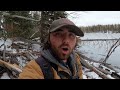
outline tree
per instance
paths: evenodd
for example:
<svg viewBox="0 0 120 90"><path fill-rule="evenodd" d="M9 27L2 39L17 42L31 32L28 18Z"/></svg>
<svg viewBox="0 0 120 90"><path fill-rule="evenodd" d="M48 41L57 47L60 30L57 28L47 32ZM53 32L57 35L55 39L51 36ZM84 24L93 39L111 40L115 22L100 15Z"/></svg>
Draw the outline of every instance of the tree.
<svg viewBox="0 0 120 90"><path fill-rule="evenodd" d="M4 11L8 14L10 15L4 15L4 22L3 20L4 24L4 28L8 33L9 37L22 37L27 38L31 35L33 27L33 22L29 20L22 19L17 17L12 17L12 15L17 15L26 17L31 18L32 18L31 13L30 15L30 11Z"/></svg>

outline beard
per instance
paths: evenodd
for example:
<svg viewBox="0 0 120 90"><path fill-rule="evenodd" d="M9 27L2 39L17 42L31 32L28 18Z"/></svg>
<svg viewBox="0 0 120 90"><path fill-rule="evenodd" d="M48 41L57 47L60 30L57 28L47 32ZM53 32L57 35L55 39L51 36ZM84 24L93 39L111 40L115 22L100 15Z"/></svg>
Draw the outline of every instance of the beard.
<svg viewBox="0 0 120 90"><path fill-rule="evenodd" d="M51 45L51 47L53 51L59 58L63 60L68 59L73 50L74 49L70 48L71 47L67 44L63 44L57 47L53 45Z"/></svg>

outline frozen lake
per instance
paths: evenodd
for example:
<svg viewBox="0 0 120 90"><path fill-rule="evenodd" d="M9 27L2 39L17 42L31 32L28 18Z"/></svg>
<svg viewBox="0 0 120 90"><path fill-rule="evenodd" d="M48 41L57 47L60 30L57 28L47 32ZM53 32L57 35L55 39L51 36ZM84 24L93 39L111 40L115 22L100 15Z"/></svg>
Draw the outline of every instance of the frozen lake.
<svg viewBox="0 0 120 90"><path fill-rule="evenodd" d="M100 60L104 60L109 51L111 47L117 40L109 40L105 41L83 41L79 44L80 46L79 50L86 56L98 61ZM81 38L82 40L91 39L119 39L120 37L120 33L85 33L85 36ZM109 63L115 66L119 66L120 68L120 46L118 46L110 56L107 61L107 63ZM117 43L120 44L120 41Z"/></svg>

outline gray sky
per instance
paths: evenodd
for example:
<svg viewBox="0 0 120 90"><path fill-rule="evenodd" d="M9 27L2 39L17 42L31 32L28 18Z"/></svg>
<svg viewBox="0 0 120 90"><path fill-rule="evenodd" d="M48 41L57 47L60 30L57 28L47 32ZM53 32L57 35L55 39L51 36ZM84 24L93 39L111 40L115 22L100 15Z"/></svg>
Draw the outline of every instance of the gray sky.
<svg viewBox="0 0 120 90"><path fill-rule="evenodd" d="M77 26L88 26L102 24L100 25L111 24L120 24L120 11L83 11L85 12L81 11L70 11L67 13L73 13L67 17L74 22Z"/></svg>

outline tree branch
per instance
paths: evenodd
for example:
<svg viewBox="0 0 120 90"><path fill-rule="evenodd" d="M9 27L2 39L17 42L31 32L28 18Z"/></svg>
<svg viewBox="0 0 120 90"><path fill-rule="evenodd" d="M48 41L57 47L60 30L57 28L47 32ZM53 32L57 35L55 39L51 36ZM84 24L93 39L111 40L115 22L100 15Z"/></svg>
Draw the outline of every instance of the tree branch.
<svg viewBox="0 0 120 90"><path fill-rule="evenodd" d="M6 16L13 18L19 18L23 19L28 20L39 22L41 20L37 20L30 18L22 16L14 15L10 15L9 13L3 12L3 15Z"/></svg>

